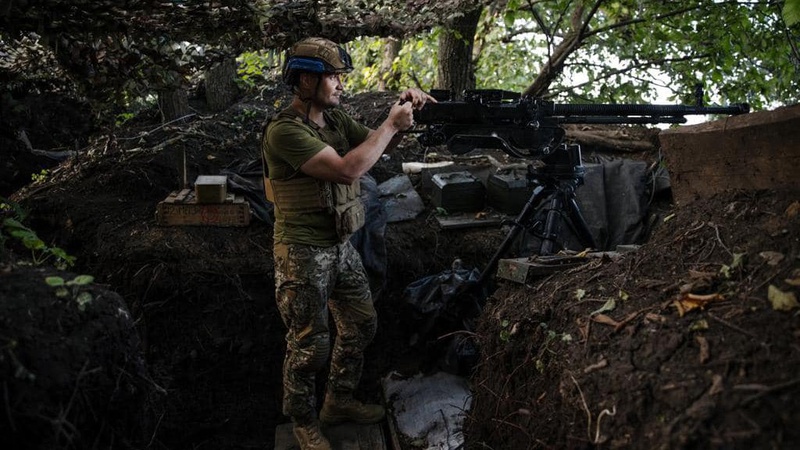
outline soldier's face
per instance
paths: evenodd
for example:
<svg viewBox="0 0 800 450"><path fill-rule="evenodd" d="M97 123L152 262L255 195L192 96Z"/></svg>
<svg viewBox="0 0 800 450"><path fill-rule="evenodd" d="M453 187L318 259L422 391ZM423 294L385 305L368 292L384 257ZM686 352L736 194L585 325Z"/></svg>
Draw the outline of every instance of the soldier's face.
<svg viewBox="0 0 800 450"><path fill-rule="evenodd" d="M334 107L340 105L340 97L343 91L343 86L340 74L330 73L325 73L320 76L319 84L316 93L316 99L321 106L326 107Z"/></svg>

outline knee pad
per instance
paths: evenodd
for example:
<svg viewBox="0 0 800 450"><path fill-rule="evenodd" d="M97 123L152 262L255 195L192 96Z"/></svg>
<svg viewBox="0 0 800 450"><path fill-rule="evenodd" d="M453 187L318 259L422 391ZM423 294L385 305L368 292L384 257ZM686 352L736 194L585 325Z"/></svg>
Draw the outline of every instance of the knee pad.
<svg viewBox="0 0 800 450"><path fill-rule="evenodd" d="M298 356L303 355L296 360L295 370L315 372L321 369L325 364L329 356L330 350L330 338L328 333L320 333L305 339L302 344L302 348Z"/></svg>

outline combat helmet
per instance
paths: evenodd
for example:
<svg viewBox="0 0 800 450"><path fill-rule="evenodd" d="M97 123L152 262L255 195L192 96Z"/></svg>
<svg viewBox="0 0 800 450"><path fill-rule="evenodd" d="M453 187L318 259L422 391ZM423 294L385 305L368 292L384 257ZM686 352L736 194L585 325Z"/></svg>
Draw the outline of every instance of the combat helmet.
<svg viewBox="0 0 800 450"><path fill-rule="evenodd" d="M296 82L296 74L300 72L323 73L347 73L353 70L351 57L341 46L327 39L316 37L301 39L292 46L283 68L283 78L284 82L291 85Z"/></svg>

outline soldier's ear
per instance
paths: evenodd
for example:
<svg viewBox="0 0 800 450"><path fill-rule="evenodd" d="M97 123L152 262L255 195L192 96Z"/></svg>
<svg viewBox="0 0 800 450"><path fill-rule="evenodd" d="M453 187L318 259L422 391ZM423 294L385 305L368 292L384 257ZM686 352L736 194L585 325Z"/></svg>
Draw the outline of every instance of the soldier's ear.
<svg viewBox="0 0 800 450"><path fill-rule="evenodd" d="M299 78L298 84L301 89L314 89L317 84L318 79L320 74L305 72L302 73L300 73Z"/></svg>

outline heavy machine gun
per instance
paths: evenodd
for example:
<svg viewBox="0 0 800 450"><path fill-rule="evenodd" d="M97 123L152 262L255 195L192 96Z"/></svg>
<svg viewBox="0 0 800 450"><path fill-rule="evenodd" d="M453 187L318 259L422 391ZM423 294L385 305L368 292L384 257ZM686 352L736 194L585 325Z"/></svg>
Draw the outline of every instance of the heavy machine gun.
<svg viewBox="0 0 800 450"><path fill-rule="evenodd" d="M452 101L449 91L435 91L431 93L440 103L428 103L423 109L414 113L415 122L426 127L417 138L424 147L446 144L451 153L462 154L477 148L499 148L515 158L537 158L552 152L563 140L565 133L562 124L656 124L685 123L687 115L725 114L729 115L746 113L750 110L748 104L738 104L730 106L702 106L702 90L696 91L696 105L606 104L559 104L537 98L521 97L518 93L502 90L472 90L465 92L463 101Z"/></svg>
<svg viewBox="0 0 800 450"><path fill-rule="evenodd" d="M584 248L596 248L595 242L575 199L575 191L583 182L585 172L579 145L564 143L565 132L563 124L685 124L687 115L723 114L728 115L749 113L749 104L738 104L727 106L702 106L703 91L699 87L695 92L695 105L609 104L559 104L502 90L481 90L465 91L463 101L454 101L449 91L436 91L430 92L439 102L426 104L424 108L414 112L414 120L423 129L415 128L419 142L425 146L446 145L451 153L461 155L477 148L498 148L517 158L540 159L545 165L537 170L528 164L527 183L533 189L529 199L513 222L511 230L482 273L478 284L482 285L494 271L499 260L522 231L527 230L541 239L538 255L545 256L558 252L562 224L569 226Z"/></svg>

